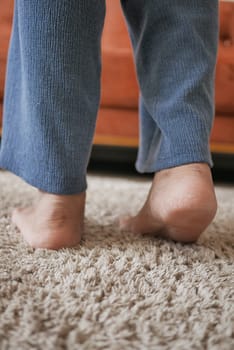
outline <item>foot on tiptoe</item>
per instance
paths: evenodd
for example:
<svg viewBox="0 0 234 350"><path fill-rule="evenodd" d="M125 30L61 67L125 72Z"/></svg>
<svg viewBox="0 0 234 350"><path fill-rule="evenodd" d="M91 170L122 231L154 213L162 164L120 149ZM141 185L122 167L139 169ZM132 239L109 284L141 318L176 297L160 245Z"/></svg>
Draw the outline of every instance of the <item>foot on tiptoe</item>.
<svg viewBox="0 0 234 350"><path fill-rule="evenodd" d="M137 215L132 217L128 216L120 218L120 228L135 233L154 233L173 240L186 243L195 242L211 222L216 214L217 208L217 203L210 169L208 165L204 163L193 163L159 171L155 174L152 185L145 203Z"/></svg>
<svg viewBox="0 0 234 350"><path fill-rule="evenodd" d="M12 222L17 226L26 242L34 248L38 248L57 249L65 247L69 247L77 245L81 239L83 228L85 204L85 192L77 195L57 195L40 191L39 191L37 200L34 205L24 208L17 208L13 210L12 217Z"/></svg>

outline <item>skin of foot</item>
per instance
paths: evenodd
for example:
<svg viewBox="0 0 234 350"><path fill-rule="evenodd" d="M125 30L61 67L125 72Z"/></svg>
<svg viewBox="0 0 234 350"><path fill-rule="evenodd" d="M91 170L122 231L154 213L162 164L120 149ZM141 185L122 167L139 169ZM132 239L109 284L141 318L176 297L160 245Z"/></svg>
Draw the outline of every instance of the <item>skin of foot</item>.
<svg viewBox="0 0 234 350"><path fill-rule="evenodd" d="M31 247L36 248L57 249L79 245L82 235L84 222L85 200L85 192L80 194L70 195L58 195L39 191L37 200L35 201L34 205L24 208L15 208L12 213L12 221L18 228L24 239Z"/></svg>
<svg viewBox="0 0 234 350"><path fill-rule="evenodd" d="M145 203L136 216L125 216L120 218L119 222L121 230L125 230L139 234L155 234L177 242L190 243L195 242L212 221L215 216L217 209L217 203L210 167L204 163L193 163L159 171L155 174L152 185Z"/></svg>

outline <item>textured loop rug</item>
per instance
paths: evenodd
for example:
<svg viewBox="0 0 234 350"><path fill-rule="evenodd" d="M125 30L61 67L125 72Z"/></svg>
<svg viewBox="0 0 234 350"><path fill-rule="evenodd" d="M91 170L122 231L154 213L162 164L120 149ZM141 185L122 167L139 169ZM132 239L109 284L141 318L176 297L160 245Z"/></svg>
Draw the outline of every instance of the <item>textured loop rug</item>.
<svg viewBox="0 0 234 350"><path fill-rule="evenodd" d="M186 245L163 240L153 236L135 236L126 232L120 232L116 224L116 219L120 214L130 210L133 214L141 206L150 186L150 180L143 178L126 178L103 176L91 174L88 179L89 186L87 195L86 228L82 244L76 248L57 251L35 250L28 247L10 222L10 212L14 206L30 204L37 191L9 172L0 171L0 350L60 349L83 350L106 349L110 350L155 349L165 349L182 350L196 349L229 350L234 349L233 331L234 327L234 278L233 274L234 252L234 186L216 186L219 208L216 218L196 244Z"/></svg>

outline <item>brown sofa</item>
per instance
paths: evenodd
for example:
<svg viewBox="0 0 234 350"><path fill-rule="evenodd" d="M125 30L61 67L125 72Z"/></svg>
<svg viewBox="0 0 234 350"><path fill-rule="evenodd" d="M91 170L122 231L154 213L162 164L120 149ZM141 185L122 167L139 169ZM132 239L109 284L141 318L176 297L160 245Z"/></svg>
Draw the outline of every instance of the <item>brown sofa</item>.
<svg viewBox="0 0 234 350"><path fill-rule="evenodd" d="M136 148L138 143L138 100L139 90L136 78L132 54L132 50L125 23L122 13L119 0L107 0L107 11L102 43L103 62L102 75L102 89L101 106L98 117L94 145L116 147ZM219 52L216 73L216 113L214 125L211 137L211 147L213 154L223 157L227 156L228 160L233 160L234 154L234 3L222 1L220 3L220 33ZM11 27L13 7L13 0L0 0L0 21L1 25L0 32L0 108L2 109L4 82L7 50ZM1 114L0 116L0 132L1 130Z"/></svg>

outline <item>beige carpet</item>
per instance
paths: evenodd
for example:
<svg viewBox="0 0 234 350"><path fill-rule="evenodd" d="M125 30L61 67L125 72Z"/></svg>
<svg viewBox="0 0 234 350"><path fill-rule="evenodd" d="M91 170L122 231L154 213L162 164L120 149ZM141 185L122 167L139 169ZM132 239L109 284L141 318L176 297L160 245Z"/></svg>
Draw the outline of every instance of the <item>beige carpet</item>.
<svg viewBox="0 0 234 350"><path fill-rule="evenodd" d="M149 349L167 349L180 350L199 349L229 350L234 349L233 331L234 327L234 279L233 273L234 251L234 186L216 186L219 205L219 210L214 222L202 236L197 244L189 245L176 244L149 236L141 237L120 233L115 223L116 216L126 211L135 212L140 206L145 197L150 185L150 179L124 178L90 175L87 208L87 225L84 239L80 247L58 251L34 250L26 246L10 223L9 214L13 206L30 203L36 193L34 189L15 176L0 170L0 350L11 349L28 350L35 349L52 350L69 349L89 350L101 349L116 350Z"/></svg>

